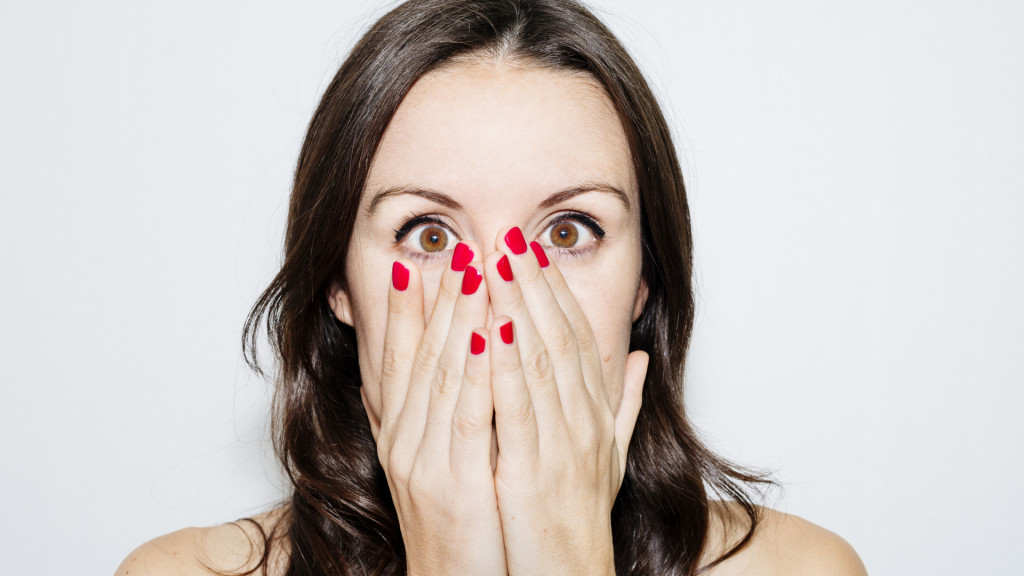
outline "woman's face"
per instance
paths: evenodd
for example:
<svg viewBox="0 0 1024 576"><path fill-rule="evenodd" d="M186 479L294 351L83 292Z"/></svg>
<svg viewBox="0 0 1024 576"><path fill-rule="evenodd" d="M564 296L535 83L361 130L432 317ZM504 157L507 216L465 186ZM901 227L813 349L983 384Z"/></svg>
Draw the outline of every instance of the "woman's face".
<svg viewBox="0 0 1024 576"><path fill-rule="evenodd" d="M365 405L374 422L380 414L380 375L392 262L401 257L417 264L423 279L425 322L429 320L443 268L448 265L456 242L465 242L483 257L495 249L499 229L518 225L526 237L543 245L552 263L558 267L592 327L602 358L604 379L614 411L619 405L632 320L638 317L647 294L641 280L641 248L636 183L627 141L618 116L602 87L588 76L488 60L447 66L422 77L407 94L388 127L374 159L360 204L347 257L348 292L335 291L329 300L338 319L356 328ZM494 315L488 312L487 328Z"/></svg>

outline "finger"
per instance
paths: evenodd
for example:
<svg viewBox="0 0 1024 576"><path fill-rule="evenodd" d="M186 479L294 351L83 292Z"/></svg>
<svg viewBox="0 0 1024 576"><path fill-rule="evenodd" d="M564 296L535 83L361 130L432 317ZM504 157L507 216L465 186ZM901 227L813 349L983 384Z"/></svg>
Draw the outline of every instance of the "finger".
<svg viewBox="0 0 1024 576"><path fill-rule="evenodd" d="M388 297L388 314L384 340L380 387L381 405L380 420L390 423L401 410L404 404L418 346L424 333L422 282L418 268L407 259L393 262L391 284Z"/></svg>
<svg viewBox="0 0 1024 576"><path fill-rule="evenodd" d="M508 257L513 275L513 281L506 284L502 300L507 307L503 312L513 317L520 332L520 351L524 364L527 383L531 388L538 384L544 370L533 370L534 363L548 363L553 374L563 410L566 415L579 413L579 406L592 406L592 400L587 392L575 333L548 284L536 255L528 249L522 252L522 232L514 226L501 234L498 249ZM547 353L542 356L533 344L533 335L520 323L523 316L530 317L541 348Z"/></svg>
<svg viewBox="0 0 1024 576"><path fill-rule="evenodd" d="M418 342L403 404L399 413L395 417L396 434L404 434L403 438L417 445L421 441L425 428L431 387L452 321L453 314L461 288L465 267L473 256L473 251L467 244L459 243L454 251L449 264L443 272L430 319ZM386 427L389 423L382 417L382 427Z"/></svg>
<svg viewBox="0 0 1024 576"><path fill-rule="evenodd" d="M634 351L627 355L623 387L622 399L615 417L615 434L616 444L619 450L620 484L624 475L629 446L642 403L642 398L649 360L649 355L642 351Z"/></svg>
<svg viewBox="0 0 1024 576"><path fill-rule="evenodd" d="M489 473L493 410L491 378L489 335L487 331L481 328L472 332L462 385L451 421L450 465L455 476L462 476L473 471L482 469Z"/></svg>
<svg viewBox="0 0 1024 576"><path fill-rule="evenodd" d="M461 390L474 327L485 324L488 302L488 293L479 270L482 262L476 258L464 271L448 331L444 336L444 346L429 386L429 397L423 441L426 450L433 450L433 454L447 454L451 443L452 419ZM432 337L428 330L426 337Z"/></svg>
<svg viewBox="0 0 1024 576"><path fill-rule="evenodd" d="M505 316L513 321L517 356L517 368L522 375L522 379L543 434L564 425L565 418L554 364L537 332L530 310L526 306L515 277L511 280L505 280L501 270L511 258L499 251L490 255L485 266L492 306L495 316ZM495 391L496 410L499 402ZM492 365L494 355L499 353L495 350L492 354ZM492 324L492 333L495 325L496 320ZM522 402L517 400L517 406Z"/></svg>
<svg viewBox="0 0 1024 576"><path fill-rule="evenodd" d="M557 266L551 265L543 247L537 242L530 242L530 248L536 258L553 296L571 327L574 333L584 379L591 396L595 401L602 400L604 406L609 406L609 399L606 387L603 383L603 374L599 348L591 327L582 309L566 283Z"/></svg>
<svg viewBox="0 0 1024 576"><path fill-rule="evenodd" d="M497 436L499 462L536 462L539 449L539 433L537 417L531 393L527 385L519 352L517 323L511 318L503 315L495 317L490 330L490 357L491 385L493 398L495 427Z"/></svg>

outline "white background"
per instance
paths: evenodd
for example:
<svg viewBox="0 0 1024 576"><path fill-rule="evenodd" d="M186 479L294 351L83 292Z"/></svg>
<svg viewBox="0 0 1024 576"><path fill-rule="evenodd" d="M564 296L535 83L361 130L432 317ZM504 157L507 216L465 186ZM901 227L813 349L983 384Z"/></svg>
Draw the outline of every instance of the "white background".
<svg viewBox="0 0 1024 576"><path fill-rule="evenodd" d="M1024 137L1024 9L1015 2L858 0L839 2L600 2L601 12L648 72L673 126L688 182L696 236L700 306L688 378L691 414L714 447L739 462L775 470L787 489L775 506L825 526L851 541L873 574L1018 574L1024 561L1022 419L1024 408ZM0 554L7 574L111 573L129 550L149 538L189 525L211 525L261 511L279 497L281 485L264 438L269 386L248 373L240 354L241 327L249 308L277 269L292 172L306 124L322 91L355 38L383 9L376 1L289 3L261 2L5 2L0 9L0 294L2 301L0 416Z"/></svg>

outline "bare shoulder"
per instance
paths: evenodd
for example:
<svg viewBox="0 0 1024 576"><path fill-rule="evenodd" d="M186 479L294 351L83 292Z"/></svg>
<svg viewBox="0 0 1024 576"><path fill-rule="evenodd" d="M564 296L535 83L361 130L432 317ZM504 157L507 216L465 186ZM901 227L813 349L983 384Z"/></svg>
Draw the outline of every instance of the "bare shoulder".
<svg viewBox="0 0 1024 576"><path fill-rule="evenodd" d="M130 553L117 569L115 576L205 576L245 572L257 566L264 553L264 534L269 536L272 529L283 516L285 510L278 508L269 512L252 517L252 521L238 521L211 527L189 527L153 539L144 543ZM269 565L271 574L276 574L282 559L279 547L272 544Z"/></svg>
<svg viewBox="0 0 1024 576"><path fill-rule="evenodd" d="M799 517L767 508L761 508L762 519L748 545L734 556L723 562L709 573L715 576L774 576L779 575L866 576L866 569L854 549L842 538L836 534ZM712 525L705 557L707 561L714 560L742 538L750 524L740 520L745 517L740 507L732 503L718 502L712 508Z"/></svg>

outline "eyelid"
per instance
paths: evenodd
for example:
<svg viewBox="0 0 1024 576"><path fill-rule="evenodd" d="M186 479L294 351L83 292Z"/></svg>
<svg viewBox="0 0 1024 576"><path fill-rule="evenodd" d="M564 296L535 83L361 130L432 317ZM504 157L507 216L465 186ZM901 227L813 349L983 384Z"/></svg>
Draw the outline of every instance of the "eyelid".
<svg viewBox="0 0 1024 576"><path fill-rule="evenodd" d="M399 228L394 230L395 234L395 241L400 242L404 240L410 232L425 224L433 224L444 228L458 238L458 234L454 231L452 226L434 214L418 214L409 216Z"/></svg>
<svg viewBox="0 0 1024 576"><path fill-rule="evenodd" d="M568 221L578 223L589 229L598 240L604 237L606 233L595 218L583 212L572 210L568 210L555 215L547 224L543 230L547 230L552 226L559 223Z"/></svg>

